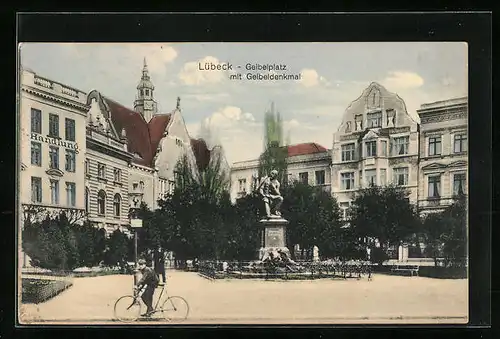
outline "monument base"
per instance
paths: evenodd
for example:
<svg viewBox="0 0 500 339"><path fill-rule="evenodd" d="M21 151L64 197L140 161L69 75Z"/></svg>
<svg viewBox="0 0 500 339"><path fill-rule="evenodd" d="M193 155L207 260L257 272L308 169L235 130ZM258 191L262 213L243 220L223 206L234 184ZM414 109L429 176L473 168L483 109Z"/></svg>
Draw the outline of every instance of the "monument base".
<svg viewBox="0 0 500 339"><path fill-rule="evenodd" d="M260 261L265 260L272 252L274 256L280 253L278 252L285 252L288 257L290 257L290 252L286 245L286 226L289 222L285 219L281 217L276 217L272 218L268 218L258 221L263 229L262 239L262 243L261 247L258 251L258 258Z"/></svg>

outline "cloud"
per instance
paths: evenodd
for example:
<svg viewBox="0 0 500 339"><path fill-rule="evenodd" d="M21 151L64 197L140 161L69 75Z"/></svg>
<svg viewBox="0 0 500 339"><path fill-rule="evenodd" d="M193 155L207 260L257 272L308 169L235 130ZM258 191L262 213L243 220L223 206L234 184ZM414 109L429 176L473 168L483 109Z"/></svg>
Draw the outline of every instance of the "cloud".
<svg viewBox="0 0 500 339"><path fill-rule="evenodd" d="M421 87L424 83L424 79L416 73L412 72L398 71L393 71L388 73L388 76L382 81L383 85L389 88L398 89L403 89L416 88Z"/></svg>
<svg viewBox="0 0 500 339"><path fill-rule="evenodd" d="M131 54L139 58L146 58L148 69L153 73L157 73L162 74L166 72L166 65L172 62L177 58L178 54L175 48L167 44L149 43L141 43L133 45L127 44L128 49Z"/></svg>
<svg viewBox="0 0 500 339"><path fill-rule="evenodd" d="M193 100L201 102L220 102L226 100L230 97L228 93L189 93L184 95L185 99Z"/></svg>
<svg viewBox="0 0 500 339"><path fill-rule="evenodd" d="M313 87L317 86L321 84L325 85L329 85L329 82L324 77L319 75L317 71L314 69L302 69L300 73L301 73L301 78L298 82L305 87Z"/></svg>
<svg viewBox="0 0 500 339"><path fill-rule="evenodd" d="M240 107L232 106L224 106L201 121L200 127L196 129L194 126L190 126L190 131L197 131L197 137L204 138L210 148L216 145L222 145L229 162L244 160L253 157L258 157L262 148L262 127L261 123L257 121L252 113L244 112Z"/></svg>
<svg viewBox="0 0 500 339"><path fill-rule="evenodd" d="M211 56L207 56L197 61L185 63L178 75L179 78L183 84L191 86L197 86L207 84L213 84L221 82L223 79L228 77L228 72L223 70L200 70L200 64L202 68L211 63L214 64L218 64L221 62L216 58Z"/></svg>

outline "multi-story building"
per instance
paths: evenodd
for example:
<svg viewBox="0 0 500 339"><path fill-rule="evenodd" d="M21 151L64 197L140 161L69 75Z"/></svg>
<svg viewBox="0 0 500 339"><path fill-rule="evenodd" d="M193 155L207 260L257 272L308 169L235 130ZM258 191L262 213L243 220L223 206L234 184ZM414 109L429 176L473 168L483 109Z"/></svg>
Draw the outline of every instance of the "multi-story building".
<svg viewBox="0 0 500 339"><path fill-rule="evenodd" d="M21 69L20 76L20 105L19 123L20 131L18 135L19 154L18 189L19 213L19 236L26 220L35 221L41 219L48 215L54 216L64 210L71 222L82 222L85 217L85 204L84 200L85 180L84 167L86 148L85 134L86 106L86 94L78 90L41 76L27 69ZM21 251L19 258L23 266L30 263Z"/></svg>
<svg viewBox="0 0 500 339"><path fill-rule="evenodd" d="M296 180L314 186L319 186L326 191L330 193L330 164L331 158L329 150L315 143L304 143L287 146L287 172L289 182ZM233 202L249 193L256 187L258 180L259 159L244 161L234 163L231 169L231 199Z"/></svg>
<svg viewBox="0 0 500 339"><path fill-rule="evenodd" d="M19 153L20 164L19 191L19 200L24 211L32 207L40 207L46 212L66 210L70 212L83 212L85 208L84 197L85 178L84 167L86 148L85 130L87 106L85 93L52 80L42 77L31 71L24 69L21 73L21 83Z"/></svg>
<svg viewBox="0 0 500 339"><path fill-rule="evenodd" d="M344 112L342 122L334 136L332 152L331 183L332 194L336 197L341 208L344 212L344 216L357 191L371 185L383 185L393 184L407 188L411 193L409 197L411 203L417 203L419 141L418 122L408 114L404 101L396 94L390 92L378 83L372 82L363 92L360 97L353 101Z"/></svg>
<svg viewBox="0 0 500 339"><path fill-rule="evenodd" d="M418 206L421 214L425 215L432 212L438 212L450 205L459 194L467 195L467 178L468 158L467 154L468 97L452 99L424 104L417 111L420 117L420 153L419 194Z"/></svg>
<svg viewBox="0 0 500 339"><path fill-rule="evenodd" d="M87 117L86 135L87 139L87 153L85 161L86 186L85 191L85 200L88 219L94 226L105 229L108 235L117 229L128 232L129 218L129 165L134 155L127 150L126 131L116 129L106 111L99 108L100 99L96 91L89 93L87 100L90 107Z"/></svg>

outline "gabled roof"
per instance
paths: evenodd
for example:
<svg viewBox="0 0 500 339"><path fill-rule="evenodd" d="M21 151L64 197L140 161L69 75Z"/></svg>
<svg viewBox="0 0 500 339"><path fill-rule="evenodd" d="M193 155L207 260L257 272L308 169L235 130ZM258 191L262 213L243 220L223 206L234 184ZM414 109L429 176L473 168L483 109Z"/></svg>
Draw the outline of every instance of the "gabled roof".
<svg viewBox="0 0 500 339"><path fill-rule="evenodd" d="M136 157L135 156L134 161L142 165L151 166L153 154L151 146L150 137L148 126L142 115L104 96L103 99L109 107L112 121L118 133L121 133L122 129L125 129L128 142L128 152L139 154L140 158Z"/></svg>
<svg viewBox="0 0 500 339"><path fill-rule="evenodd" d="M155 153L162 138L171 119L172 114L162 114L153 116L148 125L151 147L152 152Z"/></svg>
<svg viewBox="0 0 500 339"><path fill-rule="evenodd" d="M200 171L201 171L205 170L208 166L210 162L211 155L211 151L209 150L205 140L201 139L191 139L191 146L196 159L197 166Z"/></svg>
<svg viewBox="0 0 500 339"><path fill-rule="evenodd" d="M154 158L160 142L172 118L174 113L154 115L148 124L141 114L99 94L102 100L105 105L101 105L101 109L109 108L111 120L116 130L117 134L121 135L123 128L126 134L128 151L134 154L133 162L150 167L154 167ZM209 150L206 143L203 139L191 139L191 147L195 156L197 165L199 170L205 170L210 162L212 150Z"/></svg>
<svg viewBox="0 0 500 339"><path fill-rule="evenodd" d="M288 157L296 156L301 155L305 155L318 153L327 152L326 148L316 143L312 142L308 143L304 143L286 146L287 148Z"/></svg>

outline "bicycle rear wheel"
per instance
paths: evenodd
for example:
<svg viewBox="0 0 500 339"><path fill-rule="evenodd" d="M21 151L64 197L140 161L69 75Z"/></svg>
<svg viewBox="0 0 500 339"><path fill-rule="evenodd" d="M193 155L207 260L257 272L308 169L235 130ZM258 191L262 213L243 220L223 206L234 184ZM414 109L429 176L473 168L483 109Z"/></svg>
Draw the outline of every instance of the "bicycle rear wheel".
<svg viewBox="0 0 500 339"><path fill-rule="evenodd" d="M189 311L189 306L186 300L179 296L172 296L167 298L162 306L163 317L164 316L166 320L174 322L180 322L184 320L188 317Z"/></svg>
<svg viewBox="0 0 500 339"><path fill-rule="evenodd" d="M117 320L124 322L131 322L135 321L140 317L141 307L140 303L138 299L132 296L123 296L117 300L114 306L114 315Z"/></svg>

